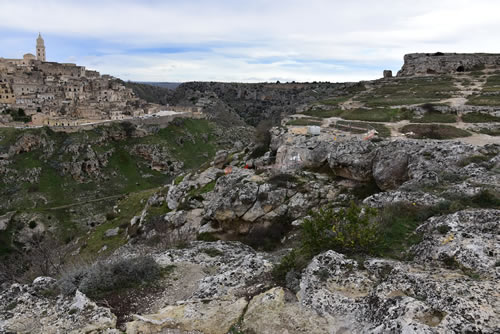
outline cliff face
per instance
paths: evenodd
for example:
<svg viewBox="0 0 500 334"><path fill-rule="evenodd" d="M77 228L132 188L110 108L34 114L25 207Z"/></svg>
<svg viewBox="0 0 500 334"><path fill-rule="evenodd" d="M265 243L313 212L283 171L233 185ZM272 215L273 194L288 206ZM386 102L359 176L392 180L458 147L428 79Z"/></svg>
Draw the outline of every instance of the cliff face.
<svg viewBox="0 0 500 334"><path fill-rule="evenodd" d="M481 70L487 67L490 68L495 68L500 67L500 54L487 54L479 53L469 54L443 53L437 52L435 53L418 53L408 54L404 56L404 64L402 68L398 73L397 76L407 76L431 74L449 74L453 73L477 70Z"/></svg>
<svg viewBox="0 0 500 334"><path fill-rule="evenodd" d="M252 125L257 125L262 119L271 119L276 120L285 115L293 114L299 109L320 99L332 96L345 96L355 91L362 89L363 85L359 83L291 83L277 84L265 83L229 83L207 82L189 82L181 85L176 89L173 95L168 101L171 105L192 106L202 107L207 117L229 125L246 123Z"/></svg>

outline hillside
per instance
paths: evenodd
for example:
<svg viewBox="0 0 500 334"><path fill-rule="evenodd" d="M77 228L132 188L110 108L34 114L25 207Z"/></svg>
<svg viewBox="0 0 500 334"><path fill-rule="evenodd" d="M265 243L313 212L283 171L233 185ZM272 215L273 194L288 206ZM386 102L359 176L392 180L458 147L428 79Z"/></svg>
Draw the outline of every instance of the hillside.
<svg viewBox="0 0 500 334"><path fill-rule="evenodd" d="M1 245L0 252L4 254L24 247L26 233L30 235L38 229L16 230L33 221L33 225L43 227L56 235L57 239L68 242L91 229L106 222L106 216L113 211L113 206L125 198L155 189L172 180L181 173L195 168L212 159L218 149L227 147L231 134L220 129L216 124L203 120L180 119L163 129L152 127L137 127L129 123L117 123L75 133L55 132L47 128L31 130L19 130L0 127L0 215L16 212L11 218L12 224L6 229L0 230ZM245 138L240 131L238 138Z"/></svg>
<svg viewBox="0 0 500 334"><path fill-rule="evenodd" d="M496 333L500 327L498 300L500 240L500 69L493 64L464 63L463 71L451 65L430 73L410 64L440 64L432 59L446 55L422 54L405 59L405 70L398 77L355 83L266 83L254 84L199 82L185 83L168 93L144 84L133 84L152 98L165 98L170 105L201 107L207 120L176 119L166 128L115 123L89 131L70 133L54 132L47 128L25 130L0 128L0 253L1 259L0 330L37 332L216 333Z"/></svg>

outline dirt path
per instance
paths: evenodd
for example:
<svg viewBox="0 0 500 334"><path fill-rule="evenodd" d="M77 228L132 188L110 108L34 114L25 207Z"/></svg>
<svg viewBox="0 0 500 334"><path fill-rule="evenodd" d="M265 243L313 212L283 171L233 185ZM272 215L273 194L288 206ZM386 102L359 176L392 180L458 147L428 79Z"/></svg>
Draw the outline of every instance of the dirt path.
<svg viewBox="0 0 500 334"><path fill-rule="evenodd" d="M341 103L339 103L339 108L342 110L356 109L364 106L364 103L359 102L353 100L356 98L360 95L372 92L375 88L375 85L365 84L365 86L366 90L354 95L354 96L350 98L346 101Z"/></svg>
<svg viewBox="0 0 500 334"><path fill-rule="evenodd" d="M107 196L107 197L100 198L89 200L84 201L65 205L56 207L46 208L46 210L56 210L68 208L70 207L77 206L90 203L102 201L112 199L116 199L121 197L125 195L124 194L120 194L120 195Z"/></svg>

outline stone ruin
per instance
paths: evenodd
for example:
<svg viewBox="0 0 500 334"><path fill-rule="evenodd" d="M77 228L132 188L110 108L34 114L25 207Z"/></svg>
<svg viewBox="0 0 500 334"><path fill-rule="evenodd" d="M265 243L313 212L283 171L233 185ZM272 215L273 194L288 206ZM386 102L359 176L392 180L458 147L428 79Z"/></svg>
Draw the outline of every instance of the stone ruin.
<svg viewBox="0 0 500 334"><path fill-rule="evenodd" d="M470 71L481 70L488 68L500 68L500 54L473 53L467 54L435 52L437 53L415 53L404 55L404 65L398 73L398 77L433 74L450 74Z"/></svg>

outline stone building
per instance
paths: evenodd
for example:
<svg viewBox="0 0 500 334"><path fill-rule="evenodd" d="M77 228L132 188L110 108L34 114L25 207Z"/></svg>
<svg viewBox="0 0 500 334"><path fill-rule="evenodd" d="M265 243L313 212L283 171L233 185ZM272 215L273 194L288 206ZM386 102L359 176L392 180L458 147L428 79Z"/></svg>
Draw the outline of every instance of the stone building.
<svg viewBox="0 0 500 334"><path fill-rule="evenodd" d="M44 62L46 61L46 57L44 41L39 32L39 34L36 43L36 48L37 60Z"/></svg>

